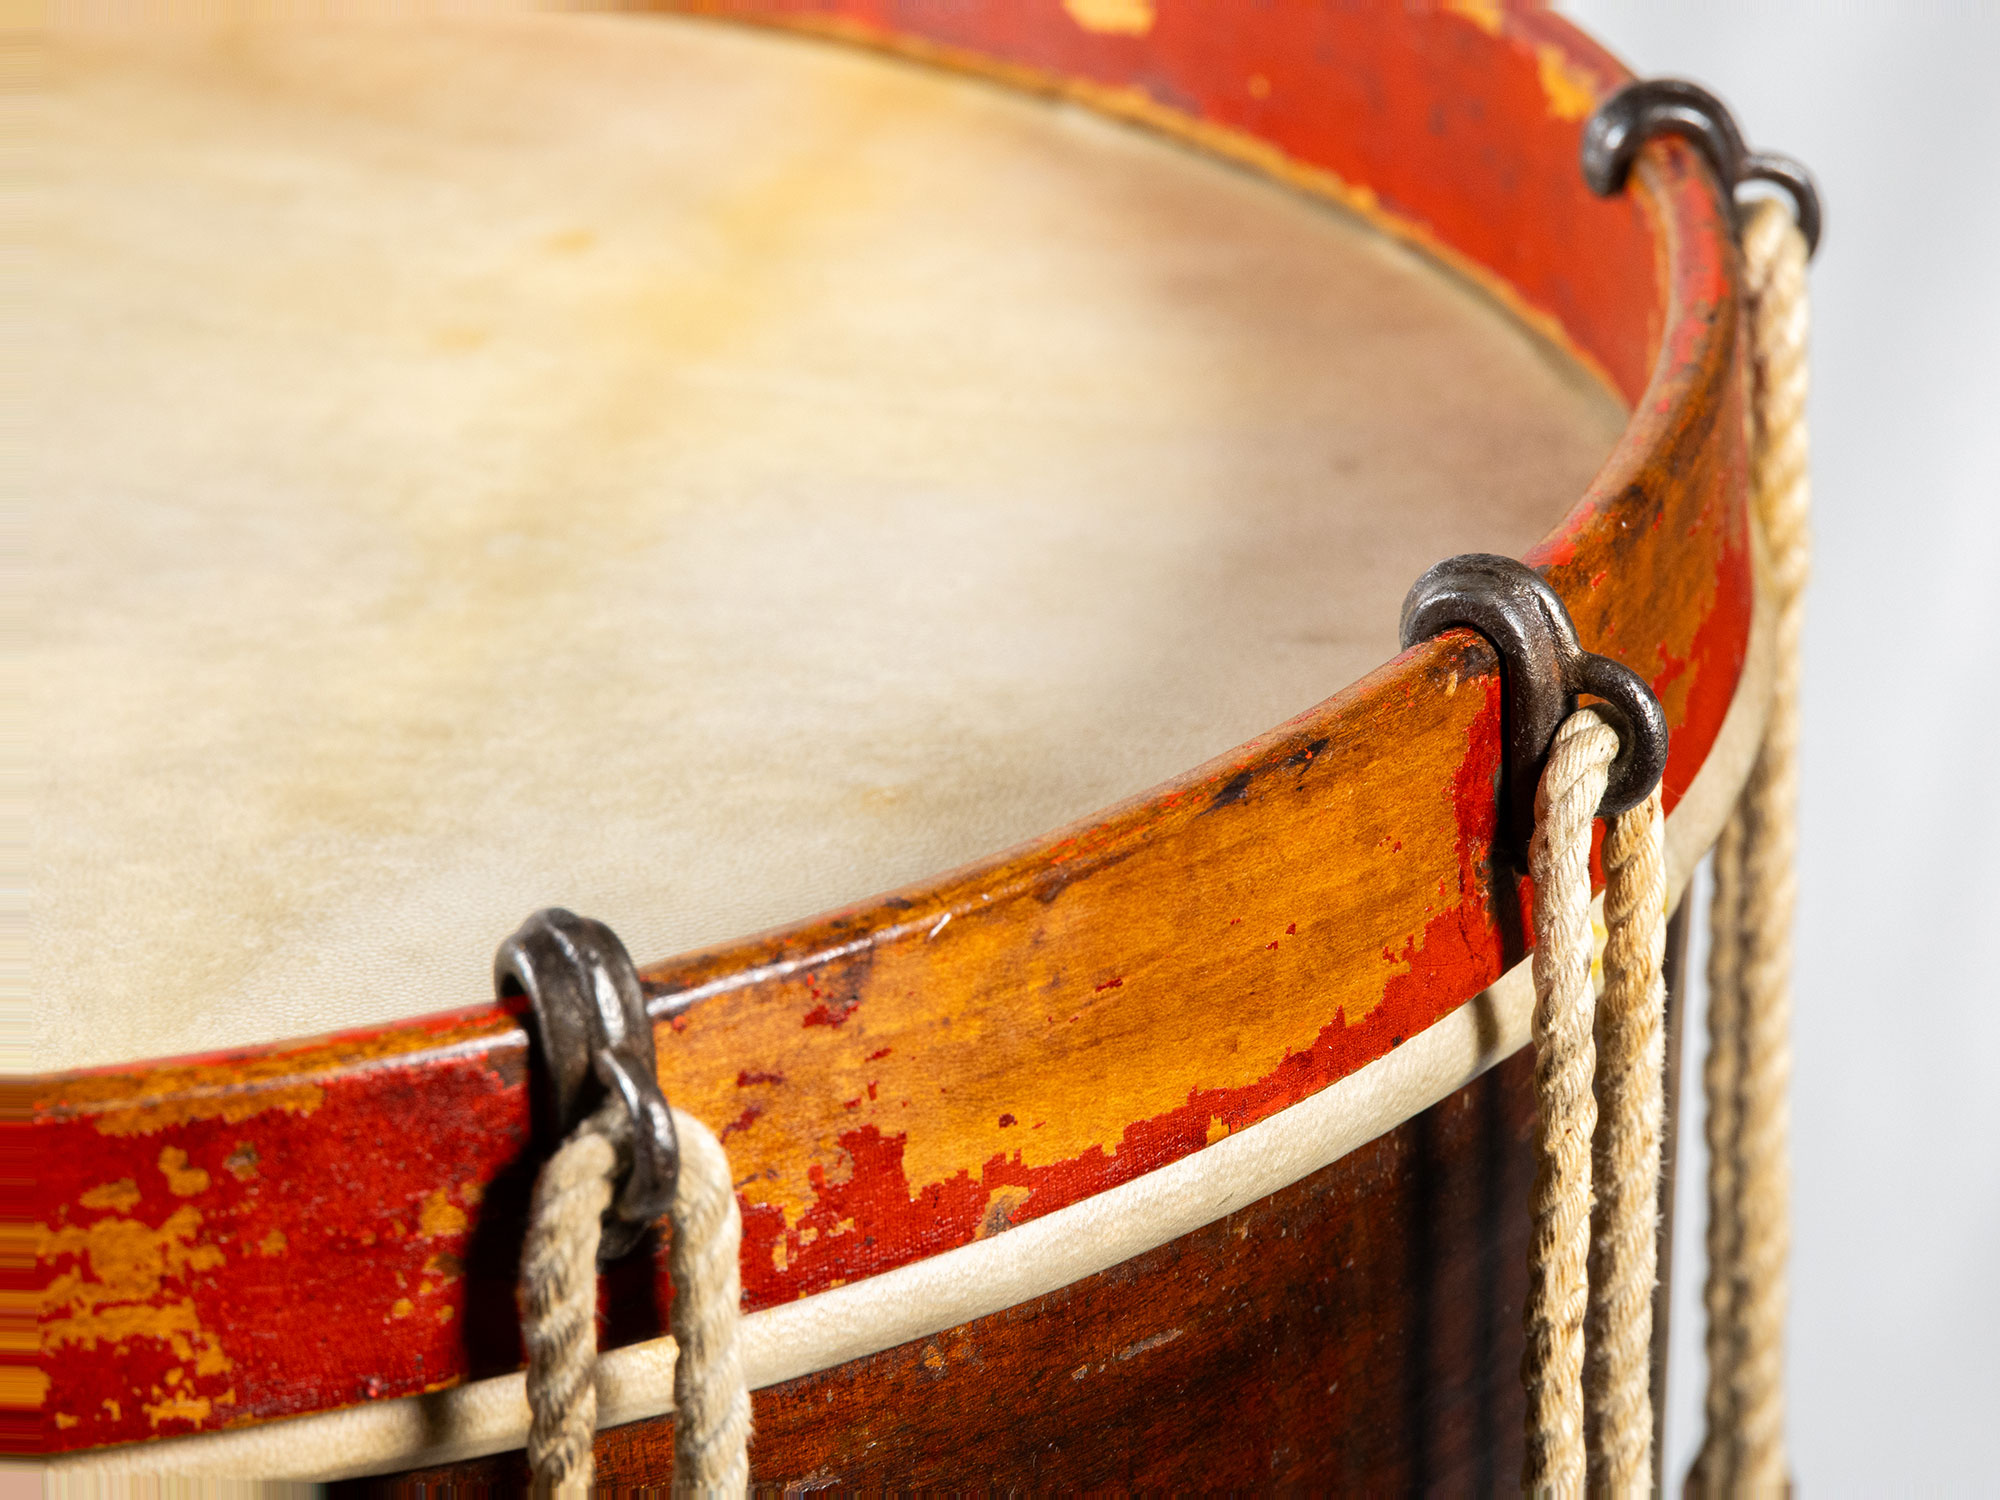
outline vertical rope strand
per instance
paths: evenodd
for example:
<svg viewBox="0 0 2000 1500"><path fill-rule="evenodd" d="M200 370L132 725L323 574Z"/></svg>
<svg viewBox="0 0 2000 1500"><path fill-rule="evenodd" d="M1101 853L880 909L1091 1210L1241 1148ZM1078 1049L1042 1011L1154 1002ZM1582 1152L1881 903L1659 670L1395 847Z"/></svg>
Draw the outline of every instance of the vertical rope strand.
<svg viewBox="0 0 2000 1500"><path fill-rule="evenodd" d="M741 1218L726 1154L716 1137L700 1122L676 1108L673 1118L681 1157L668 1266L675 1293L669 1321L676 1341L674 1488L677 1493L740 1496L748 1486L747 1444L751 1430L751 1405L739 1355Z"/></svg>
<svg viewBox="0 0 2000 1500"><path fill-rule="evenodd" d="M1785 205L1767 201L1753 208L1743 229L1745 272L1751 312L1753 360L1752 492L1772 553L1778 671L1763 746L1741 799L1747 835L1741 947L1741 1071L1737 1120L1738 1232L1736 1277L1737 1361L1733 1376L1738 1445L1736 1485L1749 1493L1775 1493L1788 1482L1784 1432L1783 1365L1790 1227L1789 1112L1792 934L1796 897L1799 704L1804 593L1810 563L1806 348L1809 328L1805 243Z"/></svg>
<svg viewBox="0 0 2000 1500"><path fill-rule="evenodd" d="M1751 353L1751 493L1770 552L1777 674L1761 748L1717 852L1710 1010L1710 1065L1705 1072L1711 1157L1707 1433L1690 1487L1709 1496L1776 1493L1789 1482L1784 1435L1783 1364L1789 1244L1789 1110L1792 935L1796 888L1799 703L1804 593L1810 564L1806 357L1809 327L1805 242L1786 207L1766 200L1747 210L1742 228Z"/></svg>
<svg viewBox="0 0 2000 1500"><path fill-rule="evenodd" d="M1536 947L1533 956L1537 1174L1533 1192L1523 1378L1527 1399L1523 1487L1532 1494L1581 1495L1586 1477L1582 1381L1590 1225L1591 1151L1595 1125L1589 858L1592 826L1617 748L1617 735L1596 713L1586 710L1571 715L1557 731L1536 795L1536 824L1529 851Z"/></svg>
<svg viewBox="0 0 2000 1500"><path fill-rule="evenodd" d="M1707 1053L1703 1068L1704 1136L1708 1152L1706 1248L1707 1266L1704 1286L1705 1352L1708 1374L1704 1403L1705 1435L1690 1484L1697 1493L1720 1495L1731 1492L1738 1464L1735 1448L1736 1282L1738 1214L1736 1161L1737 1109L1741 1070L1741 937L1745 833L1740 810L1732 810L1713 853L1713 892L1710 911L1711 939L1708 969Z"/></svg>
<svg viewBox="0 0 2000 1500"><path fill-rule="evenodd" d="M1651 1491L1653 1418L1650 1386L1653 1296L1657 1273L1661 1147L1664 1110L1666 886L1663 808L1657 786L1645 801L1613 820L1604 843L1606 941L1603 992L1597 1004L1595 1089L1598 1117L1592 1167L1595 1196L1591 1245L1585 1376L1590 1492L1628 1497Z"/></svg>
<svg viewBox="0 0 2000 1500"><path fill-rule="evenodd" d="M597 1408L595 1382L598 1252L603 1214L610 1205L621 1153L616 1136L629 1126L622 1110L613 1104L582 1123L543 1166L534 1187L519 1286L524 1341L528 1356L526 1384L531 1413L527 1450L537 1496L587 1496L595 1475L592 1447Z"/></svg>
<svg viewBox="0 0 2000 1500"><path fill-rule="evenodd" d="M531 1415L528 1453L536 1496L587 1496L594 1478L597 1257L604 1215L626 1162L629 1120L621 1101L614 1100L577 1128L543 1167L535 1186L518 1290L529 1359L526 1383ZM693 1116L673 1110L680 1157L668 1267L675 1294L670 1319L677 1346L675 1373L675 1491L703 1495L742 1495L747 1487L751 1408L740 1357L740 1215L726 1154L713 1134Z"/></svg>

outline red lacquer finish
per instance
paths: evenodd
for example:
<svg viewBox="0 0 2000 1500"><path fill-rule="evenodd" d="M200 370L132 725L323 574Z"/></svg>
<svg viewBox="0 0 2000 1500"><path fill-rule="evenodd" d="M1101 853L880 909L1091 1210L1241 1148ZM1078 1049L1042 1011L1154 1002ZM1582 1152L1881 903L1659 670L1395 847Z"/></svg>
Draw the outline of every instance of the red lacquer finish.
<svg viewBox="0 0 2000 1500"><path fill-rule="evenodd" d="M1047 840L853 910L653 967L663 1087L725 1137L744 1202L746 1307L764 1307L904 1264L1085 1198L1294 1103L1389 1051L1493 981L1521 953L1520 894L1490 861L1499 732L1498 670L1485 643L1462 631L1414 651L1229 757ZM1570 602L1584 641L1635 666L1659 691L1674 735L1669 805L1705 759L1734 690L1748 635L1750 588L1733 252L1713 186L1688 150L1669 142L1645 153L1628 199L1591 199L1574 166L1583 115L1623 74L1567 26L1543 16L1159 0L1144 33L1094 33L1054 0L927 6L830 0L726 8L1045 88L1174 132L1363 211L1479 278L1613 380L1635 409L1621 447L1561 529L1531 556ZM530 1177L526 1039L516 1017L490 1006L346 1038L34 1081L15 1091L5 1137L33 1166L35 1203L9 1283L40 1305L40 1342L8 1356L13 1449L65 1449L169 1436L408 1394L519 1366L511 1284ZM664 1266L637 1256L607 1279L607 1342L628 1343L663 1330Z"/></svg>

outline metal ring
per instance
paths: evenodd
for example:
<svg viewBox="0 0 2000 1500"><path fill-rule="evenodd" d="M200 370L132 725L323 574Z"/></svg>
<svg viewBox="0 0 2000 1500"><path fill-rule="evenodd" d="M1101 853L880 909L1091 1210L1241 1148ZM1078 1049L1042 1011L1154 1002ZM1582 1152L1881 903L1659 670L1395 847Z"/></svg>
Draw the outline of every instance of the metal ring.
<svg viewBox="0 0 2000 1500"><path fill-rule="evenodd" d="M1631 82L1600 105L1585 126L1582 143L1582 172L1593 193L1608 197L1622 191L1639 148L1658 134L1676 134L1692 142L1706 157L1733 205L1739 188L1746 181L1765 181L1782 188L1793 201L1795 216L1810 255L1817 251L1823 224L1822 203L1813 177L1801 163L1783 155L1750 151L1729 109L1709 91L1685 79L1662 78Z"/></svg>
<svg viewBox="0 0 2000 1500"><path fill-rule="evenodd" d="M1464 554L1436 564L1414 583L1401 609L1400 636L1405 649L1455 626L1476 629L1490 641L1501 658L1503 677L1501 823L1495 838L1524 870L1533 829L1535 792L1555 733L1585 692L1602 700L1621 740L1597 815L1611 818L1646 799L1660 779L1667 759L1668 731L1663 711L1647 683L1623 663L1582 649L1564 601L1538 573L1513 558L1487 554Z"/></svg>
<svg viewBox="0 0 2000 1500"><path fill-rule="evenodd" d="M500 946L495 959L495 989L502 999L523 994L532 1004L541 1054L552 1087L557 1135L565 1137L613 1095L621 1099L631 1120L631 1160L606 1218L598 1259L604 1265L626 1254L672 1203L678 1174L678 1147L670 1111L658 1084L653 1034L636 968L622 942L606 925L557 907L536 912Z"/></svg>

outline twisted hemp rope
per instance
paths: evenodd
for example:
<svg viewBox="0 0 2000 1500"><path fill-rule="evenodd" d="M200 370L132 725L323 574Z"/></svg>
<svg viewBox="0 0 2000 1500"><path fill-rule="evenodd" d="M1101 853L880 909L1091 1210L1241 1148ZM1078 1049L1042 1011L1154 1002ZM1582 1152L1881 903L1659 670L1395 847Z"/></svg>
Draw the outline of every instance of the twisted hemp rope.
<svg viewBox="0 0 2000 1500"><path fill-rule="evenodd" d="M1604 1003L1593 1005L1590 855L1592 828L1618 747L1617 734L1594 709L1573 713L1557 731L1538 789L1530 853L1536 946L1532 961L1538 1114L1523 1377L1527 1400L1524 1488L1534 1494L1581 1495L1586 1485L1626 1495L1645 1490L1650 1480L1652 1416L1648 1385L1663 1079L1664 827L1658 792L1614 821L1605 845L1607 941ZM1592 1177L1603 1183L1593 1227ZM1591 1340L1586 1389L1586 1325Z"/></svg>
<svg viewBox="0 0 2000 1500"><path fill-rule="evenodd" d="M1604 982L1596 1017L1596 1093L1599 1115L1593 1155L1594 1210L1590 1260L1585 1382L1590 1492L1632 1496L1649 1491L1653 1469L1653 1417L1650 1385L1654 1290L1658 1266L1659 1189L1664 1121L1666 882L1663 806L1657 785L1645 801L1612 821L1603 844L1605 925Z"/></svg>
<svg viewBox="0 0 2000 1500"><path fill-rule="evenodd" d="M535 1184L519 1289L528 1357L527 1389L531 1412L528 1452L536 1494L587 1495L594 1476L592 1441L596 1425L596 1260L604 1214L628 1160L630 1123L621 1103L613 1099L576 1129L544 1166ZM674 1291L670 1323L678 1348L675 1370L675 1490L741 1495L747 1487L750 1404L739 1353L741 1223L726 1154L702 1122L675 1108L673 1115L680 1154L668 1267Z"/></svg>
<svg viewBox="0 0 2000 1500"><path fill-rule="evenodd" d="M1796 895L1795 852L1803 601L1810 561L1806 359L1809 329L1805 242L1786 206L1767 199L1747 210L1742 239L1751 346L1751 491L1771 556L1771 590L1776 620L1776 680L1760 753L1715 851L1707 1063L1704 1070L1709 1152L1706 1435L1690 1488L1706 1495L1775 1494L1788 1484L1784 1438L1783 1335L1788 1295L1791 934Z"/></svg>

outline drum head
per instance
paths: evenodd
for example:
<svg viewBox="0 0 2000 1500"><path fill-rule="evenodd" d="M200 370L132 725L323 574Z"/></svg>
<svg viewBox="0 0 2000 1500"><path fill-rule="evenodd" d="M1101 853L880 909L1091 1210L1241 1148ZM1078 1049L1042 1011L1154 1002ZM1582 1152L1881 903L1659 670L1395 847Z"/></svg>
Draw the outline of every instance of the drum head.
<svg viewBox="0 0 2000 1500"><path fill-rule="evenodd" d="M1527 549L1583 491L1623 427L1619 405L1479 294L1337 211L1128 127L959 77L795 39L659 17L528 16L471 21L100 32L55 38L32 148L22 317L42 374L26 397L27 665L36 1070L230 1046L481 1002L494 945L533 907L563 903L611 922L646 960L859 899L1022 840L1177 774L1320 700L1393 654L1401 594L1440 555Z"/></svg>

